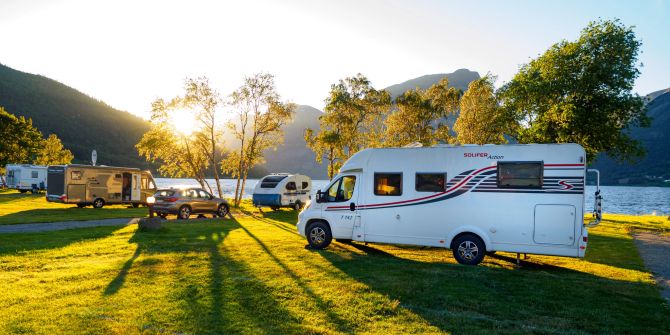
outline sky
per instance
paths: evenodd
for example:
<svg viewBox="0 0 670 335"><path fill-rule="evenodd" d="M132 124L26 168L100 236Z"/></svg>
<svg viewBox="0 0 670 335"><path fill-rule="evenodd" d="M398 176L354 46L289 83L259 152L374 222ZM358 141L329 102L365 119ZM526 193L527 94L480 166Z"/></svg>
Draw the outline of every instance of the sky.
<svg viewBox="0 0 670 335"><path fill-rule="evenodd" d="M169 99L183 93L184 78L207 76L214 87L225 97L242 84L243 78L259 72L275 74L278 92L285 100L322 109L331 84L358 73L366 75L377 89L427 74L452 72L460 68L496 75L498 86L511 79L519 67L562 39L574 40L591 20L618 18L626 25L633 26L637 37L642 40L641 73L634 90L641 95L670 87L670 2L666 0L599 1L595 0L535 1L478 1L416 0L412 1L334 0L157 1L121 0L0 0L0 63L21 71L43 75L75 88L114 107L147 118L153 100L159 97Z"/></svg>

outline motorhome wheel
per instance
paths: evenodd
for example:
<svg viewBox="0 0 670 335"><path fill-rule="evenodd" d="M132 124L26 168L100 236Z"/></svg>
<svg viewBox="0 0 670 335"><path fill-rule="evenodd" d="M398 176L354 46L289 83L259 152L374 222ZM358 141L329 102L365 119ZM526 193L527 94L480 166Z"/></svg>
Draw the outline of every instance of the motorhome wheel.
<svg viewBox="0 0 670 335"><path fill-rule="evenodd" d="M314 249L323 249L327 247L331 243L332 239L332 235L329 226L325 223L320 221L314 223L310 225L307 231L307 237L309 245Z"/></svg>
<svg viewBox="0 0 670 335"><path fill-rule="evenodd" d="M228 215L229 211L229 209L227 205L223 204L221 204L218 208L217 212L218 216L223 218L224 217Z"/></svg>
<svg viewBox="0 0 670 335"><path fill-rule="evenodd" d="M190 217L191 212L191 208L188 206L181 206L179 210L178 217L179 219L186 220Z"/></svg>
<svg viewBox="0 0 670 335"><path fill-rule="evenodd" d="M466 265L478 265L483 259L486 252L485 246L482 240L477 236L473 234L464 234L455 239L452 244L452 250L454 257L458 263Z"/></svg>
<svg viewBox="0 0 670 335"><path fill-rule="evenodd" d="M101 208L105 205L105 201L103 199L99 198L98 198L94 200L93 205L94 208Z"/></svg>

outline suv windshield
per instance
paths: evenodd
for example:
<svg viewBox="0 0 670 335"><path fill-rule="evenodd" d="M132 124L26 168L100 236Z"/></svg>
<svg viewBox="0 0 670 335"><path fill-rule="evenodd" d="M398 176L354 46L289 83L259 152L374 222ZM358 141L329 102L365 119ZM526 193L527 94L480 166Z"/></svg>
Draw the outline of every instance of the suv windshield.
<svg viewBox="0 0 670 335"><path fill-rule="evenodd" d="M274 176L269 176L264 178L261 182L260 188L275 188L279 182L287 177L286 175L276 175Z"/></svg>

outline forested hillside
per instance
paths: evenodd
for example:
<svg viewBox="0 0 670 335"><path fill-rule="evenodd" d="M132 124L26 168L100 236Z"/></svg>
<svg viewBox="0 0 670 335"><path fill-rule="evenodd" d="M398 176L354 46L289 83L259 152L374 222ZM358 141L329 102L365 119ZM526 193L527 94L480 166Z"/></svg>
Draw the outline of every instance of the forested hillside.
<svg viewBox="0 0 670 335"><path fill-rule="evenodd" d="M76 162L86 163L90 162L91 150L96 149L98 153L98 164L143 167L149 166L145 160L139 157L134 146L142 135L148 128L147 122L129 113L115 109L102 102L63 84L43 76L21 72L0 64L0 105L12 114L32 118L34 125L46 136L53 133L62 139L64 146L72 151Z"/></svg>

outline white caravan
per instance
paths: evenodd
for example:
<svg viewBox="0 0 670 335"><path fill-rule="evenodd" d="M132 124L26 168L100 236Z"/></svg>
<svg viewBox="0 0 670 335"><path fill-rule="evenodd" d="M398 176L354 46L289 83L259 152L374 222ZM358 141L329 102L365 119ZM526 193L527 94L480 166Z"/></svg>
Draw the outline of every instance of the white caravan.
<svg viewBox="0 0 670 335"><path fill-rule="evenodd" d="M253 191L252 200L254 206L259 207L266 206L276 210L282 207L290 207L296 210L300 210L309 201L310 197L312 182L309 176L297 174L280 173L266 176L259 180Z"/></svg>
<svg viewBox="0 0 670 335"><path fill-rule="evenodd" d="M43 166L26 164L7 164L5 168L6 170L5 180L8 188L16 189L23 193L30 190L32 193L36 193L41 190L46 190L47 182L47 167Z"/></svg>
<svg viewBox="0 0 670 335"><path fill-rule="evenodd" d="M452 249L454 256L459 263L475 265L481 262L485 254L497 251L577 257L584 257L588 239L587 226L598 224L600 220L600 196L597 190L593 223L584 224L584 184L587 171L585 165L586 153L578 144L529 144L525 145L478 145L367 149L353 155L324 190L317 192L316 200L300 213L297 228L313 248L325 248L333 239L441 247Z"/></svg>

